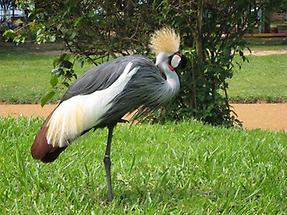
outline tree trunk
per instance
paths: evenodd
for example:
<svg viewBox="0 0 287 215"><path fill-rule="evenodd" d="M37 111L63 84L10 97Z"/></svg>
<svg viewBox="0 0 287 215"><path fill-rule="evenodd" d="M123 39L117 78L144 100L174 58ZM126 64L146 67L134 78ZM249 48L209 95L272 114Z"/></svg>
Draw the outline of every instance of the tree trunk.
<svg viewBox="0 0 287 215"><path fill-rule="evenodd" d="M202 29L203 19L204 1L202 0L198 0L196 23L196 25L197 31L193 33L195 44L196 49L197 61L195 64L193 60L193 69L194 69L192 77L193 87L193 108L194 112L193 115L196 116L198 107L197 106L197 94L195 90L197 89L196 82L198 80L202 78L201 74L204 56L203 49L203 44Z"/></svg>
<svg viewBox="0 0 287 215"><path fill-rule="evenodd" d="M197 18L197 32L195 33L196 49L197 54L198 58L198 64L201 65L202 65L203 61L203 44L202 29L203 19L204 1L202 0L198 0Z"/></svg>

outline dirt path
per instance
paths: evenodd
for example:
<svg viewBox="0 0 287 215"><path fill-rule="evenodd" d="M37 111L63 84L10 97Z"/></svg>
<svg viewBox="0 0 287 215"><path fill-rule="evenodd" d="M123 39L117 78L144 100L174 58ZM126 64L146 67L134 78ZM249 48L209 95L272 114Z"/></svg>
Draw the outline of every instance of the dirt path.
<svg viewBox="0 0 287 215"><path fill-rule="evenodd" d="M46 105L42 108L39 104L15 104L17 105L11 104L0 104L0 116L11 116L16 117L20 116L31 117L47 117L50 112L57 106L55 105Z"/></svg>
<svg viewBox="0 0 287 215"><path fill-rule="evenodd" d="M250 129L257 128L280 131L278 130L282 130L286 132L287 132L287 103L282 103L278 104L232 104L233 107L235 112L237 113L239 120L243 121L243 126Z"/></svg>
<svg viewBox="0 0 287 215"><path fill-rule="evenodd" d="M250 129L257 128L272 130L283 130L287 132L287 104L232 104L232 105L240 120L243 121L243 126ZM0 116L11 116L15 117L19 116L34 117L47 117L50 112L54 109L56 105L47 105L42 108L40 105L30 104L17 105L5 104L0 104Z"/></svg>
<svg viewBox="0 0 287 215"><path fill-rule="evenodd" d="M265 56L277 54L287 54L287 50L252 50L251 54L249 51L245 51L244 54L247 55L261 56Z"/></svg>

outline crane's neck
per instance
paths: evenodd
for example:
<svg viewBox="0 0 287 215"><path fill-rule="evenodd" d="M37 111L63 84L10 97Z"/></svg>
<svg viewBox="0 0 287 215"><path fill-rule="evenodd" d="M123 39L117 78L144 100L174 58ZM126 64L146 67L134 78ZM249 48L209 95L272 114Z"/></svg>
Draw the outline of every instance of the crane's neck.
<svg viewBox="0 0 287 215"><path fill-rule="evenodd" d="M161 71L165 74L166 78L166 83L170 88L170 90L174 91L176 94L179 90L180 86L179 78L177 74L174 70L171 70L169 66L166 64L167 65L162 65L163 68L162 69L160 68Z"/></svg>

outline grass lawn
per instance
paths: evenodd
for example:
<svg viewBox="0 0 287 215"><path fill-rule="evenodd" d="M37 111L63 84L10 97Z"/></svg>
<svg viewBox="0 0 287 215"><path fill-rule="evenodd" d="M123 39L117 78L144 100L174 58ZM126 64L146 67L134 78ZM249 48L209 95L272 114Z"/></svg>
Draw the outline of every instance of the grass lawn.
<svg viewBox="0 0 287 215"><path fill-rule="evenodd" d="M52 54L46 54L42 52L33 52L25 50L18 50L0 49L0 102L17 103L39 103L42 96L47 92L49 88L50 72L53 68L53 61L58 55ZM80 73L87 69L87 65L84 69L77 65L76 68Z"/></svg>
<svg viewBox="0 0 287 215"><path fill-rule="evenodd" d="M265 44L266 45L258 44L259 45L253 44L249 44L249 48L253 51L268 50L287 50L287 44L285 45L281 45Z"/></svg>
<svg viewBox="0 0 287 215"><path fill-rule="evenodd" d="M54 56L45 55L39 54L35 54L27 52L15 51L7 51L0 49L0 78L0 100L3 101L13 103L33 103L38 102L43 92L49 85L48 81L50 76L48 71L52 69L52 64Z"/></svg>
<svg viewBox="0 0 287 215"><path fill-rule="evenodd" d="M254 102L258 101L277 102L287 102L287 55L271 55L269 56L248 56L250 63L244 63L241 70L235 72L234 76L229 82L229 95L232 101L239 102Z"/></svg>
<svg viewBox="0 0 287 215"><path fill-rule="evenodd" d="M30 147L36 132L43 120L0 118L0 174L0 214L155 214L285 214L287 210L287 182L286 178L287 170L287 136L283 133L264 132L259 130L247 131L240 129L230 129L209 127L196 122L187 122L178 124L152 125L145 124L134 126L121 125L116 128L112 151L112 173L115 197L114 202L110 205L106 205L106 184L104 170L102 161L104 152L107 130L99 130L89 133L78 140L72 145L53 163L47 165L33 160L30 154Z"/></svg>
<svg viewBox="0 0 287 215"><path fill-rule="evenodd" d="M50 73L53 61L56 57L56 55L52 55L44 54L40 52L34 53L27 51L21 51L0 49L0 102L17 103L39 103L41 97L47 92L49 87ZM286 80L287 74L287 55L272 55L270 56L249 56L250 63L244 63L241 71L236 71L234 77L229 81L230 85L229 92L231 100L235 102L254 102L261 100L272 102L287 102L287 84ZM80 74L92 65L87 65L83 68L76 64L76 71ZM285 46L264 46L267 49L283 49ZM253 46L253 49L260 50L262 46Z"/></svg>

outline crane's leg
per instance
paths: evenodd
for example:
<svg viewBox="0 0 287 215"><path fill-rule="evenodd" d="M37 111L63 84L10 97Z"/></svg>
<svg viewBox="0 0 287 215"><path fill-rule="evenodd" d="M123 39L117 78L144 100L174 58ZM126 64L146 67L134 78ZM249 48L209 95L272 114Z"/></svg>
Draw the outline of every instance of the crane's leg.
<svg viewBox="0 0 287 215"><path fill-rule="evenodd" d="M106 174L106 178L108 191L108 202L111 202L113 199L112 185L111 178L111 163L110 156L111 146L113 134L113 130L114 126L110 126L109 128L108 126L108 137L105 154L104 158L104 162Z"/></svg>

